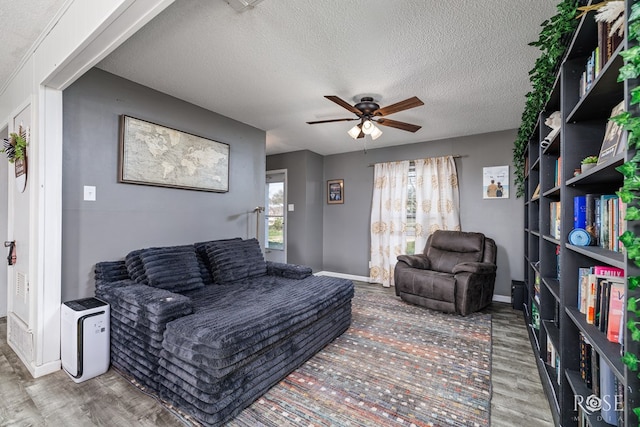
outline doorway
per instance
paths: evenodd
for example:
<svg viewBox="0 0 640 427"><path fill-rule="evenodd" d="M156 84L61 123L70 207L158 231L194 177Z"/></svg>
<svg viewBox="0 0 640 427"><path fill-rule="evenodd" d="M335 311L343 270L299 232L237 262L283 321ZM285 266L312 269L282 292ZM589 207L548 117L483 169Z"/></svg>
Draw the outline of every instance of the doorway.
<svg viewBox="0 0 640 427"><path fill-rule="evenodd" d="M264 227L265 257L267 261L286 263L287 257L286 253L287 243L287 169L266 172L266 179Z"/></svg>

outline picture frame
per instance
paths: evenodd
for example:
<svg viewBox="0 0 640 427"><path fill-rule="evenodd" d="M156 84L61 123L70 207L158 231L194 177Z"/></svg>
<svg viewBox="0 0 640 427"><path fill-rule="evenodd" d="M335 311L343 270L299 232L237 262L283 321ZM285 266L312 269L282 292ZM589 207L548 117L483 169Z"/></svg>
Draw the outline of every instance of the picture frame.
<svg viewBox="0 0 640 427"><path fill-rule="evenodd" d="M120 123L118 168L118 182L134 184L213 192L229 192L229 159L230 145L126 115L120 115Z"/></svg>
<svg viewBox="0 0 640 427"><path fill-rule="evenodd" d="M482 181L483 195L484 199L509 199L509 165L502 166L483 167L483 177Z"/></svg>
<svg viewBox="0 0 640 427"><path fill-rule="evenodd" d="M616 156L624 148L624 144L622 140L623 132L623 128L609 119L607 123L600 152L598 158L597 165L605 163L610 159ZM624 101L622 101L613 108L609 117L614 117L624 112Z"/></svg>
<svg viewBox="0 0 640 427"><path fill-rule="evenodd" d="M335 179L333 180L327 180L327 204L344 204L344 179Z"/></svg>

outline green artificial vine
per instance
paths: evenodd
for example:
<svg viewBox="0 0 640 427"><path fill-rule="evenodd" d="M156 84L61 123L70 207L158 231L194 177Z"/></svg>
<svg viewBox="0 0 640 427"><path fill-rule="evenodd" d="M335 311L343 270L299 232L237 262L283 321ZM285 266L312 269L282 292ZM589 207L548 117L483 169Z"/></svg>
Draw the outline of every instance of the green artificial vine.
<svg viewBox="0 0 640 427"><path fill-rule="evenodd" d="M557 6L558 14L541 24L542 28L538 41L530 43L531 46L539 47L542 52L541 56L536 60L534 68L529 72L532 90L526 94L526 102L513 151L514 156L516 197L524 196L525 162L524 155L530 139L538 122L539 114L544 108L550 96L561 61L568 44L567 36L573 33L578 23L575 19L579 0L564 0Z"/></svg>
<svg viewBox="0 0 640 427"><path fill-rule="evenodd" d="M633 46L620 53L626 63L621 67L618 78L619 82L627 80L630 88L629 110L610 119L628 131L628 149L636 150L636 154L629 160L615 169L623 175L623 187L616 193L627 206L625 217L626 221L640 221L640 116L632 106L640 104L640 86L636 81L640 76L640 2L635 1L631 8L631 13L628 19L628 40ZM631 340L640 343L640 298L633 296L627 296L627 310L628 314L627 327L631 333ZM630 230L626 230L619 238L626 250L626 257L640 268L640 237ZM625 350L622 360L629 370L637 373L640 368L640 360L637 354ZM629 291L637 289L640 285L640 276L627 276L627 287ZM632 410L640 420L640 407L636 407Z"/></svg>

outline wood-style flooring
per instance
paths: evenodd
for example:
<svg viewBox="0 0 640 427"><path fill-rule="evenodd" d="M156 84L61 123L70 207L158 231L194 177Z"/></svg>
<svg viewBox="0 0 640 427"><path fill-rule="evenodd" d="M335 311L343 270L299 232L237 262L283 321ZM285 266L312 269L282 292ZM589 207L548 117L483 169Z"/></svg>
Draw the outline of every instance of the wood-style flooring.
<svg viewBox="0 0 640 427"><path fill-rule="evenodd" d="M79 384L74 383L62 370L34 380L6 342L6 318L0 318L0 426L184 426L184 422L151 397L140 391L111 369L107 373ZM493 315L492 394L491 425L497 427L530 426L553 426L550 409L542 388L521 311L512 310L509 304L493 303L487 311ZM396 298L392 290L373 285L358 283L358 287L371 291L389 293L390 298Z"/></svg>

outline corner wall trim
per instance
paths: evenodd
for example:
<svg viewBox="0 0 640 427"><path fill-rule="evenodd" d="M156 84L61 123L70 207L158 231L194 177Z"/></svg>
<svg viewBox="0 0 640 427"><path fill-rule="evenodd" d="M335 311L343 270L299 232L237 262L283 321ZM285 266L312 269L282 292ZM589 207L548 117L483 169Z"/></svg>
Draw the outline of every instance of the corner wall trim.
<svg viewBox="0 0 640 427"><path fill-rule="evenodd" d="M313 274L319 276L328 276L347 279L352 280L369 283L378 283L373 281L369 277L353 275L342 273L327 271L321 271ZM502 295L493 295L492 301L504 303L511 303L511 297Z"/></svg>

